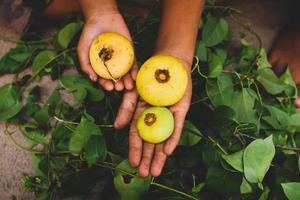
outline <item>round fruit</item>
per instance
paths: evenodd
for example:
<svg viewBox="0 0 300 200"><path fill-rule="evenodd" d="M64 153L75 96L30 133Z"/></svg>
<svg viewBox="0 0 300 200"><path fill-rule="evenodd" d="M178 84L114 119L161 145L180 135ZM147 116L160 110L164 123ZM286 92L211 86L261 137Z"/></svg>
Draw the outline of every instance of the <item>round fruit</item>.
<svg viewBox="0 0 300 200"><path fill-rule="evenodd" d="M172 56L166 55L156 55L147 60L142 66L139 71L136 79L137 89L141 97L148 103L155 106L169 106L174 104L178 102L183 96L187 87L188 81L188 74L184 66L181 61L176 58Z"/></svg>
<svg viewBox="0 0 300 200"><path fill-rule="evenodd" d="M103 33L98 36L94 39L90 48L89 56L91 65L96 73L101 77L106 79L110 79L114 80L119 78L126 74L130 69L134 62L134 52L133 47L130 41L125 37L119 34L111 32L106 32L108 33Z"/></svg>
<svg viewBox="0 0 300 200"><path fill-rule="evenodd" d="M170 110L164 107L150 107L144 111L138 119L137 124L137 129L140 136L143 140L154 144L163 142L164 141L171 136L172 133L174 129L174 120L173 115Z"/></svg>

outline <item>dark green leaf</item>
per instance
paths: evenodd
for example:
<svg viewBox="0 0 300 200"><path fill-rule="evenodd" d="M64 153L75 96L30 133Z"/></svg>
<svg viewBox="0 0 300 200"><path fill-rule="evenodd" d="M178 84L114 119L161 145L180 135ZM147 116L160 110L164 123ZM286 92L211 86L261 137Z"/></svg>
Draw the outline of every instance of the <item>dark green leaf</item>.
<svg viewBox="0 0 300 200"><path fill-rule="evenodd" d="M223 69L223 65L222 58L221 59L218 55L214 54L210 54L208 64L208 77L213 78L217 77L222 74Z"/></svg>
<svg viewBox="0 0 300 200"><path fill-rule="evenodd" d="M19 44L14 48L12 49L5 55L0 59L0 76L1 74L10 73L14 73L23 66L28 59L32 54L32 52L35 50L31 47L23 44Z"/></svg>
<svg viewBox="0 0 300 200"><path fill-rule="evenodd" d="M183 132L181 137L180 140L179 145L186 146L192 146L198 143L202 138L201 133L197 127L191 122L189 121L185 121L184 126Z"/></svg>
<svg viewBox="0 0 300 200"><path fill-rule="evenodd" d="M202 38L207 47L215 46L216 45L220 43L227 37L229 28L228 25L228 23L223 19L222 18L220 19L212 17L208 17L206 23L204 24L202 34Z"/></svg>
<svg viewBox="0 0 300 200"><path fill-rule="evenodd" d="M205 44L202 40L198 40L200 41L197 41L195 53L195 56L199 57L200 60L204 62L208 61L207 60L207 50Z"/></svg>
<svg viewBox="0 0 300 200"><path fill-rule="evenodd" d="M87 144L84 149L86 158L88 163L90 166L94 164L99 160L105 160L107 153L107 149L105 141L103 136L101 135L94 135L92 136L91 136Z"/></svg>

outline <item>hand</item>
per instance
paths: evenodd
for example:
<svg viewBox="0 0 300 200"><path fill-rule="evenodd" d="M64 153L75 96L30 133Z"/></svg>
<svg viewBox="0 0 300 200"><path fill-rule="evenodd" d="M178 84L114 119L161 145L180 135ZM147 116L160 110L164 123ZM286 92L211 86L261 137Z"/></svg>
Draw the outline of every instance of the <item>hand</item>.
<svg viewBox="0 0 300 200"><path fill-rule="evenodd" d="M131 71L115 83L111 80L104 79L97 76L90 64L89 57L89 50L92 42L95 37L100 34L104 32L115 32L120 34L131 40L130 34L127 27L121 14L117 12L113 12L111 13L107 13L103 15L90 17L90 18L86 20L78 45L77 50L82 71L86 73L92 81L98 81L99 83L105 90L110 91L114 90L118 91L122 91L123 89L130 90L134 89L134 80L137 73L137 68L135 63L131 70Z"/></svg>
<svg viewBox="0 0 300 200"><path fill-rule="evenodd" d="M176 104L170 107L169 108L174 115L175 125L174 130L170 138L166 141L162 143L158 144L151 144L147 142L142 141L138 133L136 128L136 124L137 120L140 115L149 105L145 102L141 100L138 102L136 111L134 115L130 130L129 141L129 160L130 164L134 167L138 167L138 171L140 176L144 177L149 175L149 171L152 176L159 176L165 163L167 157L174 151L176 147L179 142L184 124L185 118L189 108L191 100L192 92L192 86L191 77L189 76L188 86L186 90L185 94L181 100ZM188 65L187 63L184 65Z"/></svg>

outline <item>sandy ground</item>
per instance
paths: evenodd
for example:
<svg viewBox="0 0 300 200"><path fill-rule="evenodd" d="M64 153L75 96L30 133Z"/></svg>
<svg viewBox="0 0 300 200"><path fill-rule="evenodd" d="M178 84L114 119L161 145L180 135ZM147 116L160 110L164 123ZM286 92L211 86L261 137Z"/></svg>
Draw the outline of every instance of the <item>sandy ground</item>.
<svg viewBox="0 0 300 200"><path fill-rule="evenodd" d="M24 192L20 184L20 177L23 172L26 172L32 175L33 171L31 165L31 159L29 154L17 148L3 133L4 129L3 123L0 122L0 145L1 149L0 160L0 200L9 200L13 195L18 200L24 199L25 200L34 199L32 194ZM286 22L289 11L287 1L283 0L233 0L235 1L230 1L232 6L241 10L245 15L249 16L253 29L260 35L263 40L263 44L266 49L269 49L274 39L278 32ZM14 23L18 24L17 29L13 29L5 23L0 16L0 36L12 37L16 39L20 36L20 32L24 23L25 17ZM44 98L53 90L53 84L48 77L42 79L39 85L44 88ZM7 42L0 41L0 58L11 48L15 46L15 44ZM8 75L0 76L0 86L4 85L12 80L12 76ZM231 31L238 33L239 28L235 23L231 23ZM23 139L20 134L15 134L18 142L22 143ZM238 40L236 39L232 46L237 46ZM0 5L0 14L2 9Z"/></svg>

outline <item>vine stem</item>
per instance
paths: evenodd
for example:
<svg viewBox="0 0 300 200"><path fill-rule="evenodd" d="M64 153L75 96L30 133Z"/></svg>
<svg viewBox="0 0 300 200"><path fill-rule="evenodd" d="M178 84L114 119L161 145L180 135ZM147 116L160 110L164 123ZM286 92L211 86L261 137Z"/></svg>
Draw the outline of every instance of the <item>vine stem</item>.
<svg viewBox="0 0 300 200"><path fill-rule="evenodd" d="M190 199L196 200L200 200L199 199L193 196L186 193L180 191L173 188L171 188L167 186L163 185L159 183L153 182L151 182L151 185L153 185L169 191L179 194L186 197Z"/></svg>
<svg viewBox="0 0 300 200"><path fill-rule="evenodd" d="M65 123L68 124L78 125L80 123L76 122L69 121L56 117L58 116L54 116L54 119L58 121L59 122ZM115 125L111 125L109 124L110 125L106 125L104 124L105 125L100 124L101 125L97 125L95 126L106 128L113 128L114 126Z"/></svg>
<svg viewBox="0 0 300 200"><path fill-rule="evenodd" d="M12 142L19 148L28 152L29 152L37 154L44 154L44 152L42 151L35 150L21 145L21 144L18 143L12 135L13 134L16 132L12 132L8 131L9 124L5 123L5 128L4 132L6 136L7 135Z"/></svg>
<svg viewBox="0 0 300 200"><path fill-rule="evenodd" d="M20 92L22 95L25 90L39 74L46 66L50 63L64 54L70 51L72 51L76 49L74 48L70 48L66 49L61 52L47 62L36 72L35 73L24 86L21 90Z"/></svg>

